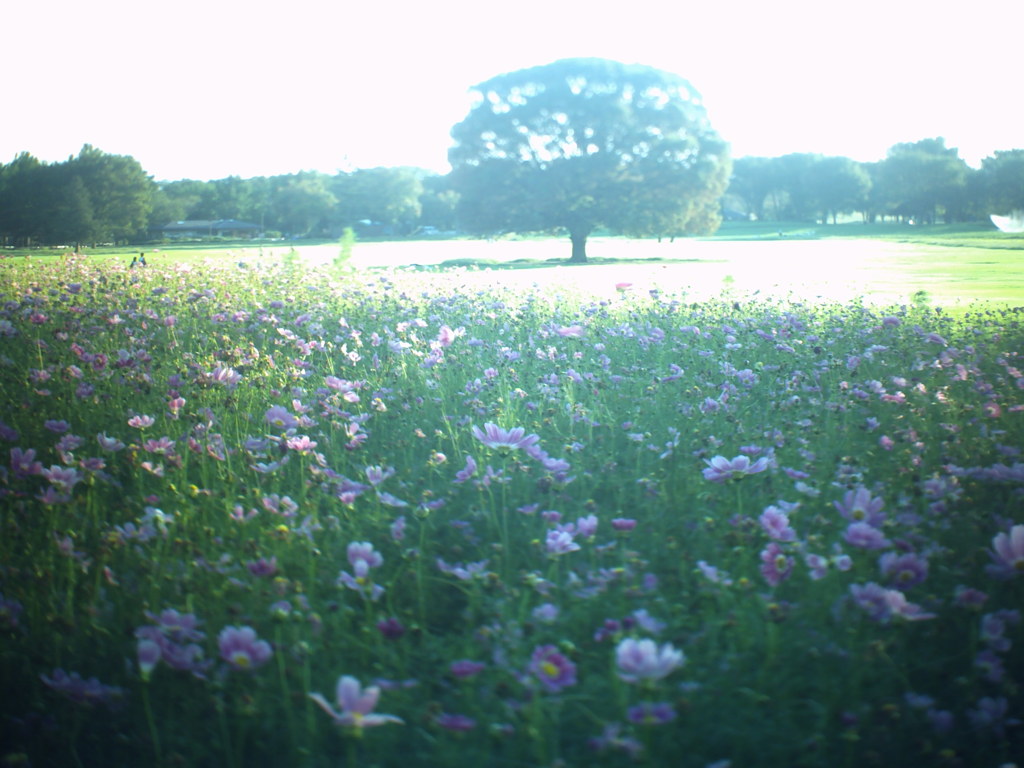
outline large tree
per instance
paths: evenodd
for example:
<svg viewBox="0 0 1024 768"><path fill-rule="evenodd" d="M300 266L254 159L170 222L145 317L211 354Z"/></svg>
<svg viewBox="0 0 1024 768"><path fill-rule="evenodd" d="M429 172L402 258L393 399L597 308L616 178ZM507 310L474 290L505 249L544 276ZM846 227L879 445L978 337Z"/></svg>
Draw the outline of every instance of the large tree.
<svg viewBox="0 0 1024 768"><path fill-rule="evenodd" d="M107 154L89 145L85 145L77 157L71 158L66 163L69 176L77 176L88 193L90 208L90 232L97 240L114 242L129 240L145 231L152 203L152 196L156 186L137 160L129 156Z"/></svg>
<svg viewBox="0 0 1024 768"><path fill-rule="evenodd" d="M965 203L966 182L970 169L960 157L956 148L946 148L944 139L940 137L911 143L897 144L890 148L879 168L877 182L881 188L880 197L888 213L927 224L934 223L937 215L941 215L948 223L957 218Z"/></svg>
<svg viewBox="0 0 1024 768"><path fill-rule="evenodd" d="M453 189L460 195L459 210L461 226L476 232L568 230L572 244L572 262L586 262L586 239L599 225L638 236L713 231L720 221L718 206L728 182L730 166L727 146L710 124L698 93L683 78L645 66L624 64L601 59L566 59L547 65L500 75L474 87L475 103L467 117L452 129L453 147L449 150Z"/></svg>
<svg viewBox="0 0 1024 768"><path fill-rule="evenodd" d="M979 177L980 196L988 213L1003 214L1024 211L1024 148L1005 151L996 151L993 155L983 159Z"/></svg>

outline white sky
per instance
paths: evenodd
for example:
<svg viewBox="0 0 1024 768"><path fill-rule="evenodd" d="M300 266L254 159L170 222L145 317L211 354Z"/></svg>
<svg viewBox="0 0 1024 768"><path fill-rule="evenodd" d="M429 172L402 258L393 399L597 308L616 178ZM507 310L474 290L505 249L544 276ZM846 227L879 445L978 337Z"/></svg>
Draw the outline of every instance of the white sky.
<svg viewBox="0 0 1024 768"><path fill-rule="evenodd" d="M132 155L158 180L247 177L318 170L330 173L359 167L414 165L446 173L450 128L469 112L468 88L496 74L574 56L596 56L649 65L685 76L702 95L713 125L732 146L734 156L818 152L868 161L881 159L892 144L942 135L974 167L995 150L1024 148L1024 102L1021 97L1021 36L1024 31L1024 3L1020 0L864 0L834 5L826 0L606 0L518 0L509 4L476 0L152 0L22 0L0 8L0 163L25 150L45 161L63 161L88 143L107 153Z"/></svg>

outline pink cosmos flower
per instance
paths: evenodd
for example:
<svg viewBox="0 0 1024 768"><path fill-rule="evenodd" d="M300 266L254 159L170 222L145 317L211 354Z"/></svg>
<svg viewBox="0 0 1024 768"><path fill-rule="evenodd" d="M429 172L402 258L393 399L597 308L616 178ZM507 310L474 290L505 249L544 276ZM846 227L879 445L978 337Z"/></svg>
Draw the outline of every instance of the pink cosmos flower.
<svg viewBox="0 0 1024 768"><path fill-rule="evenodd" d="M236 387L243 377L231 367L218 366L206 374L206 381L212 384L225 386L232 389Z"/></svg>
<svg viewBox="0 0 1024 768"><path fill-rule="evenodd" d="M773 541L760 553L761 564L760 570L767 583L772 587L777 586L791 575L794 563L793 558L786 555L778 544Z"/></svg>
<svg viewBox="0 0 1024 768"><path fill-rule="evenodd" d="M759 518L759 521L762 527L769 537L775 540L788 542L796 540L796 532L789 524L789 519L787 513L775 506L767 506Z"/></svg>
<svg viewBox="0 0 1024 768"><path fill-rule="evenodd" d="M492 423L486 422L482 431L478 426L473 426L472 431L475 437L489 448L505 450L524 449L539 442L539 436L535 434L525 435L525 428L519 427L508 430L503 429Z"/></svg>
<svg viewBox="0 0 1024 768"><path fill-rule="evenodd" d="M234 669L243 670L254 670L264 665L272 655L271 646L265 641L258 639L255 630L247 626L240 627L228 626L223 629L218 636L218 644L221 657Z"/></svg>
<svg viewBox="0 0 1024 768"><path fill-rule="evenodd" d="M854 584L850 586L849 591L855 603L865 611L872 620L881 623L887 623L894 617L899 617L908 620L920 620L934 618L936 614L927 612L918 605L908 602L902 591L891 589L887 589L873 582L864 585Z"/></svg>
<svg viewBox="0 0 1024 768"><path fill-rule="evenodd" d="M550 530L547 534L545 545L547 553L552 556L556 556L579 550L580 548L579 544L575 543L572 533L566 530Z"/></svg>
<svg viewBox="0 0 1024 768"><path fill-rule="evenodd" d="M529 668L531 673L536 676L545 689L550 692L557 692L576 683L576 666L553 645L544 645L536 647L531 657Z"/></svg>
<svg viewBox="0 0 1024 768"><path fill-rule="evenodd" d="M331 717L335 724L358 731L365 727L371 727L394 723L404 723L401 719L392 715L374 713L380 694L380 687L371 686L363 690L361 684L353 677L345 675L338 678L335 698L340 711L336 711L320 693L309 694L310 698Z"/></svg>
<svg viewBox="0 0 1024 768"><path fill-rule="evenodd" d="M1001 578L1009 578L1017 575L1024 574L1024 525L1014 525L1008 533L999 533L992 540L993 550L989 553L994 562L988 566L988 570L991 575Z"/></svg>
<svg viewBox="0 0 1024 768"><path fill-rule="evenodd" d="M667 643L659 648L653 640L647 639L638 640L633 638L625 638L616 647L616 661L619 671L619 677L627 683L635 683L645 680L660 680L677 668L682 666L685 660L684 654Z"/></svg>
<svg viewBox="0 0 1024 768"><path fill-rule="evenodd" d="M703 471L703 475L706 480L717 483L723 483L733 478L738 479L748 475L759 473L768 469L770 463L768 457L762 457L752 463L749 457L741 455L730 460L720 455L704 461L708 466Z"/></svg>

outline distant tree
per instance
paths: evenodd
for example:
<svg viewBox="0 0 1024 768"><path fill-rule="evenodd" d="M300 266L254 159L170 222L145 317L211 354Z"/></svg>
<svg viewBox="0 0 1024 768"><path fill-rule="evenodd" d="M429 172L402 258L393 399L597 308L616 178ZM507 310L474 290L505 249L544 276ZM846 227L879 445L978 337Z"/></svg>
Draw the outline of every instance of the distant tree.
<svg viewBox="0 0 1024 768"><path fill-rule="evenodd" d="M767 203L770 195L782 191L782 186L778 159L767 157L742 157L734 160L728 192L742 200L747 212L754 215L759 221L765 219Z"/></svg>
<svg viewBox="0 0 1024 768"><path fill-rule="evenodd" d="M457 229L457 212L459 195L451 186L450 175L429 175L422 180L423 190L419 198L421 212L419 222L423 226L432 226L444 231L451 231Z"/></svg>
<svg viewBox="0 0 1024 768"><path fill-rule="evenodd" d="M810 153L791 153L775 159L778 188L784 192L777 213L778 217L794 221L815 221L820 210L811 183L815 168L822 159L822 155Z"/></svg>
<svg viewBox="0 0 1024 768"><path fill-rule="evenodd" d="M987 213L1005 215L1015 211L1024 211L1024 148L1005 151L997 151L991 156L983 159L978 177L982 204L987 209Z"/></svg>
<svg viewBox="0 0 1024 768"><path fill-rule="evenodd" d="M209 182L187 179L161 183L157 187L165 199L164 203L154 198L154 207L165 205L170 218L163 219L154 217L152 223L159 226L175 221L203 219L207 198L212 199L213 192Z"/></svg>
<svg viewBox="0 0 1024 768"><path fill-rule="evenodd" d="M351 225L366 220L382 224L399 233L408 233L414 228L421 214L420 198L423 193L423 179L428 173L422 169L407 167L357 169L353 173L339 175L334 181L335 194L338 199L339 214L345 225Z"/></svg>
<svg viewBox="0 0 1024 768"><path fill-rule="evenodd" d="M77 156L67 161L69 176L79 177L88 193L92 211L93 233L97 241L122 241L130 239L145 231L151 206L155 184L133 157L108 154L86 144Z"/></svg>
<svg viewBox="0 0 1024 768"><path fill-rule="evenodd" d="M29 153L24 152L17 155L11 163L0 167L0 232L6 244L27 245L45 237L47 214L44 187L46 165Z"/></svg>
<svg viewBox="0 0 1024 768"><path fill-rule="evenodd" d="M871 180L866 170L858 163L849 158L840 156L818 157L805 171L803 182L807 199L820 212L822 223L827 223L829 216L835 224L839 215L864 209L871 186Z"/></svg>
<svg viewBox="0 0 1024 768"><path fill-rule="evenodd" d="M271 194L269 203L271 214L272 224L284 231L299 237L307 236L321 231L328 220L337 202L329 187L329 177L323 174L303 172L292 176L274 178L279 185Z"/></svg>
<svg viewBox="0 0 1024 768"><path fill-rule="evenodd" d="M942 216L947 222L955 219L965 203L966 184L970 168L959 156L956 148L947 148L942 137L910 143L897 144L892 147L878 169L879 202L885 207L883 212L922 223L934 223L937 216Z"/></svg>
<svg viewBox="0 0 1024 768"><path fill-rule="evenodd" d="M99 236L93 211L93 204L89 192L80 176L70 173L67 164L48 167L47 199L49 204L47 211L47 242L73 245L77 252L83 244L96 242Z"/></svg>
<svg viewBox="0 0 1024 768"><path fill-rule="evenodd" d="M148 219L148 230L154 230L167 224L188 219L190 207L186 197L176 195L170 191L173 187L169 185L158 185L151 198L151 207Z"/></svg>
<svg viewBox="0 0 1024 768"><path fill-rule="evenodd" d="M459 223L475 232L568 230L572 245L571 261L586 262L586 239L599 225L632 234L659 234L714 230L720 221L718 206L729 177L730 163L726 144L712 128L696 91L683 78L644 66L629 66L601 59L566 59L551 64L500 75L475 87L476 101L468 116L451 130L454 144L449 153L453 189L459 194Z"/></svg>

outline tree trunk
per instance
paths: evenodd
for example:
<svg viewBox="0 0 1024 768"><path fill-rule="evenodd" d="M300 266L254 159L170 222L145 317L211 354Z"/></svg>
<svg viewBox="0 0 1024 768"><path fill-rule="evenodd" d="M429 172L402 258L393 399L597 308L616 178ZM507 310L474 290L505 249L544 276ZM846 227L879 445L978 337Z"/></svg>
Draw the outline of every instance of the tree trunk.
<svg viewBox="0 0 1024 768"><path fill-rule="evenodd" d="M570 235L572 248L570 263L586 263L587 259L585 247L589 232L570 231Z"/></svg>

